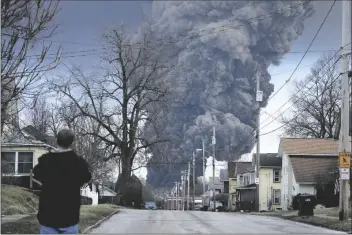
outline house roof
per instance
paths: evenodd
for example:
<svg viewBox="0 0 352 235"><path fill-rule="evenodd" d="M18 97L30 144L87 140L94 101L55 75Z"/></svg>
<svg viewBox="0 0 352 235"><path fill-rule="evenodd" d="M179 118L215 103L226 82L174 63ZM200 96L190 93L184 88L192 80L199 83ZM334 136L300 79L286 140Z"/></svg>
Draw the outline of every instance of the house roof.
<svg viewBox="0 0 352 235"><path fill-rule="evenodd" d="M25 127L21 130L23 131L29 135L33 138L37 140L41 141L51 146L52 146L56 147L57 143L56 142L56 138L53 136L48 136L50 135L40 133L36 128L31 125Z"/></svg>
<svg viewBox="0 0 352 235"><path fill-rule="evenodd" d="M334 157L328 156L290 156L290 159L294 174L297 183L307 183L316 182L318 177L329 174L327 173L336 171L337 165L338 165L337 156L332 156Z"/></svg>
<svg viewBox="0 0 352 235"><path fill-rule="evenodd" d="M23 128L22 131L13 131L15 132L5 134L3 137L1 145L4 146L34 146L38 147L41 146L50 148L54 148L51 142L44 141L41 139L37 138L35 134L34 136L32 131L34 127L30 126Z"/></svg>
<svg viewBox="0 0 352 235"><path fill-rule="evenodd" d="M237 174L242 174L252 170L253 169L252 164L252 162L237 162L236 167L236 174L239 175Z"/></svg>
<svg viewBox="0 0 352 235"><path fill-rule="evenodd" d="M278 157L278 154L276 153L264 153L260 154L260 166L263 167L281 167L282 165L282 158ZM256 160L256 154L253 154L252 160L253 166Z"/></svg>
<svg viewBox="0 0 352 235"><path fill-rule="evenodd" d="M338 141L334 139L309 138L281 138L280 144L279 147L280 152L283 152L287 154L338 154Z"/></svg>
<svg viewBox="0 0 352 235"><path fill-rule="evenodd" d="M116 192L115 192L112 190L104 186L102 187L103 186L99 186L100 197L101 196L116 196Z"/></svg>
<svg viewBox="0 0 352 235"><path fill-rule="evenodd" d="M228 179L228 170L226 169L220 169L220 180L221 182L226 181L228 181L229 177Z"/></svg>

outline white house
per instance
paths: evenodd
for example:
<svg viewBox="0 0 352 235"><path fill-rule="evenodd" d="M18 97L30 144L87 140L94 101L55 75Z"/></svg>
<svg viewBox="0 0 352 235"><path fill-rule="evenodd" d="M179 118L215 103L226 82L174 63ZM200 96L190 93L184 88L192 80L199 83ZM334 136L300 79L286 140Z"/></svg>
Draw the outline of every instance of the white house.
<svg viewBox="0 0 352 235"><path fill-rule="evenodd" d="M88 184L81 188L81 196L87 197L92 199L92 205L98 205L99 193L98 195L97 187L93 182L92 184Z"/></svg>
<svg viewBox="0 0 352 235"><path fill-rule="evenodd" d="M282 183L281 187L282 209L287 211L291 206L293 197L298 194L302 194L306 193L315 195L316 191L315 186L320 177L336 170L338 162L338 141L334 139L302 138L281 138L279 147L278 156L282 158Z"/></svg>

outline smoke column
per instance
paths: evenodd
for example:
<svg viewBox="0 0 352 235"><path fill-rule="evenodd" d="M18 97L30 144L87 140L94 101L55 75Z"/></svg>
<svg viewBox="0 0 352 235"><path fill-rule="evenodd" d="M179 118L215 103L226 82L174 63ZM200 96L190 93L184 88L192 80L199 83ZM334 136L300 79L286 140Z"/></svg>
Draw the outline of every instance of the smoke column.
<svg viewBox="0 0 352 235"><path fill-rule="evenodd" d="M217 131L216 160L234 160L244 153L250 152L254 145L252 139L257 107L255 99L255 83L258 75L261 80L261 89L264 95L262 105L266 106L268 98L275 88L270 82L271 78L267 70L270 65L278 65L285 54L290 51L290 46L302 33L304 29L304 21L314 13L314 6L312 2L303 1L154 1L152 7L152 27L153 35L157 38L162 35L172 38L172 49L176 55L173 59L177 65L165 78L165 83L169 85L171 92L167 107L158 113L158 117L154 117L153 124L147 123L145 129L146 138L155 138L156 135L168 138L170 142L158 145L152 149L153 156L148 169L147 183L157 187L164 187L173 186L174 182L180 180L180 171L186 168L194 150L201 147L201 139L205 138L207 151L211 152L211 144L212 126L216 126ZM201 154L197 154L197 176L202 174ZM161 107L148 107L154 111Z"/></svg>

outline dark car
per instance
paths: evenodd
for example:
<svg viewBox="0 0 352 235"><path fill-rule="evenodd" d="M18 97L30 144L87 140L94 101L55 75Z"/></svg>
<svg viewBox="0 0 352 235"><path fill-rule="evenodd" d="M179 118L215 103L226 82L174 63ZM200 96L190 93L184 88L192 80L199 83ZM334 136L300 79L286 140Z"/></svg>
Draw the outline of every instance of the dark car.
<svg viewBox="0 0 352 235"><path fill-rule="evenodd" d="M145 209L154 210L158 209L157 208L156 203L154 202L146 202L145 205Z"/></svg>

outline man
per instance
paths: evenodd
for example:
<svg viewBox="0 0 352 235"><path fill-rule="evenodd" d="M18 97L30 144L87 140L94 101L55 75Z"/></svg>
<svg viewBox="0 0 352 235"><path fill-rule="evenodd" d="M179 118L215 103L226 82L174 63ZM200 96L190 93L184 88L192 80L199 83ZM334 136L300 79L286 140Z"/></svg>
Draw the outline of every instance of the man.
<svg viewBox="0 0 352 235"><path fill-rule="evenodd" d="M39 209L37 217L40 224L40 234L74 234L78 233L78 227L81 203L80 188L91 180L91 174L87 162L81 157L76 154L71 148L74 139L74 135L72 131L64 129L59 132L57 139L58 149L43 155L38 159L38 164L33 168L34 178L42 183L41 191L39 199Z"/></svg>

